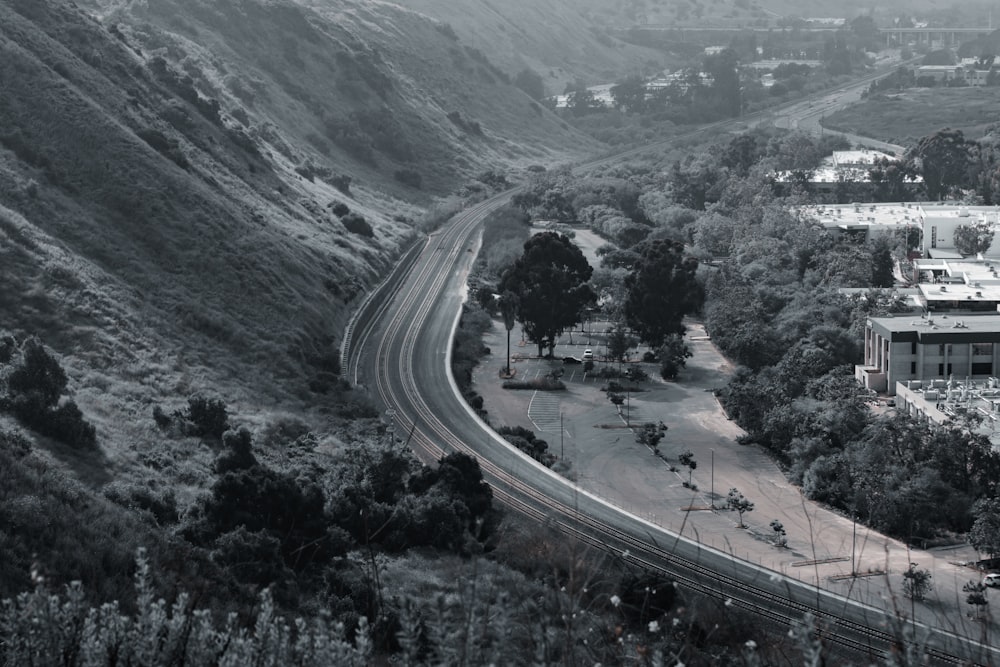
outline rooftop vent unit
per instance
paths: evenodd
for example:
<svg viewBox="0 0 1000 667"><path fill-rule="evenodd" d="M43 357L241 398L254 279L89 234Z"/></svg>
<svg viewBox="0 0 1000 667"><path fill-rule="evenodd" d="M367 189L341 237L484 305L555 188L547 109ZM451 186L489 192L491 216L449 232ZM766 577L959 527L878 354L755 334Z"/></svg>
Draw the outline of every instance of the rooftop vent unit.
<svg viewBox="0 0 1000 667"><path fill-rule="evenodd" d="M976 291L975 294L976 297L982 297L982 292L980 291Z"/></svg>
<svg viewBox="0 0 1000 667"><path fill-rule="evenodd" d="M941 285L939 289L940 292L947 292L947 289L945 285Z"/></svg>

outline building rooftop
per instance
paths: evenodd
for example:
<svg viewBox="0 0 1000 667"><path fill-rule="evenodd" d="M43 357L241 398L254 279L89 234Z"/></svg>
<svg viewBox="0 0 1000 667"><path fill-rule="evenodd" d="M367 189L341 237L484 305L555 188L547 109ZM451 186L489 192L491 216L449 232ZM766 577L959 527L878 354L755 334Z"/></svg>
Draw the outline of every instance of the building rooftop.
<svg viewBox="0 0 1000 667"><path fill-rule="evenodd" d="M850 228L854 226L879 226L887 228L899 228L909 226L921 227L923 223L923 212L918 204L894 203L890 204L857 204L831 205L827 204L802 206L797 209L801 215L811 217L824 226L834 228Z"/></svg>
<svg viewBox="0 0 1000 667"><path fill-rule="evenodd" d="M922 417L939 424L959 418L965 413L982 418L982 423L978 431L988 436L995 450L1000 442L1000 379L993 378L983 381L947 379L942 378L922 381L916 380L896 382L896 408L914 417Z"/></svg>
<svg viewBox="0 0 1000 667"><path fill-rule="evenodd" d="M919 339L925 342L935 342L944 334L959 334L985 342L992 338L1000 339L1000 314L984 314L966 315L954 313L955 314L937 314L917 317L907 314L895 317L875 317L867 319L873 329L888 335L892 340L903 339L910 340L911 336L899 336L898 334L914 333L913 340Z"/></svg>

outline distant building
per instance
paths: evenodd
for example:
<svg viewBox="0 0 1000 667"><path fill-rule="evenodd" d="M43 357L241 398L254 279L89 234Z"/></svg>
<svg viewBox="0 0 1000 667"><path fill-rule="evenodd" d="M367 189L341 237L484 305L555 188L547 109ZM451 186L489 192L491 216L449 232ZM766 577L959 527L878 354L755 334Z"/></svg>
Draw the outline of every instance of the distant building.
<svg viewBox="0 0 1000 667"><path fill-rule="evenodd" d="M864 363L855 367L855 376L861 385L877 392L895 395L898 382L933 380L953 376L970 380L985 381L1000 375L1000 314L988 315L976 315L968 317L940 315L869 318L866 325L864 347Z"/></svg>
<svg viewBox="0 0 1000 667"><path fill-rule="evenodd" d="M819 68L822 64L820 60L800 59L767 59L765 60L759 60L745 64L745 67L759 71L773 71L783 65L803 65L814 69Z"/></svg>
<svg viewBox="0 0 1000 667"><path fill-rule="evenodd" d="M806 174L807 182L814 192L831 193L835 191L838 185L846 183L866 183L870 181L869 171L880 161L897 164L901 159L893 155L875 150L837 151L823 160L820 166ZM775 173L775 180L780 183L791 183L800 178L800 174L786 171ZM921 176L914 176L907 179L907 184L915 189L923 182Z"/></svg>
<svg viewBox="0 0 1000 667"><path fill-rule="evenodd" d="M945 85L955 82L960 82L970 86L985 86L991 83L991 74L1000 62L1000 58L996 58L984 68L978 58L966 58L956 65L940 65L936 66L922 65L913 67L913 74L916 79L931 79L937 84Z"/></svg>
<svg viewBox="0 0 1000 667"><path fill-rule="evenodd" d="M846 18L823 17L803 18L803 22L807 27L820 28L829 28L842 27L847 24Z"/></svg>
<svg viewBox="0 0 1000 667"><path fill-rule="evenodd" d="M918 204L855 204L840 205L812 205L800 207L796 209L800 216L811 219L828 231L834 233L840 233L857 235L869 240L886 233L893 234L910 229L922 230L923 224L922 212Z"/></svg>
<svg viewBox="0 0 1000 667"><path fill-rule="evenodd" d="M954 233L959 226L982 223L991 226L995 232L993 244L983 255L984 258L1000 258L1000 210L996 207L972 207L940 203L935 204L929 202L924 204L921 210L924 222L923 246L924 256L953 259L959 257L954 241Z"/></svg>

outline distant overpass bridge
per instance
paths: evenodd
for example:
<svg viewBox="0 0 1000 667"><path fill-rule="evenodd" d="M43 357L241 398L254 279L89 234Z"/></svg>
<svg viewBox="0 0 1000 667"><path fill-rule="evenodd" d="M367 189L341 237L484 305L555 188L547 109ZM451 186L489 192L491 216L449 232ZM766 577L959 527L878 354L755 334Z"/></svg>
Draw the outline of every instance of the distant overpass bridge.
<svg viewBox="0 0 1000 667"><path fill-rule="evenodd" d="M686 37L703 37L719 34L751 32L763 34L772 34L786 32L833 32L850 29L850 25L811 25L795 27L711 26L688 27L669 24L637 24L630 26L621 26L617 29L625 31L634 30L672 33L682 40ZM923 28L879 28L886 45L903 44L913 41L929 44L938 41L950 46L978 37L987 35L994 30L990 27L927 27Z"/></svg>
<svg viewBox="0 0 1000 667"><path fill-rule="evenodd" d="M911 41L928 44L939 41L948 46L952 46L975 38L988 35L992 32L992 28L987 27L959 28L939 28L927 27L925 28L882 28L880 31L887 45L907 43Z"/></svg>

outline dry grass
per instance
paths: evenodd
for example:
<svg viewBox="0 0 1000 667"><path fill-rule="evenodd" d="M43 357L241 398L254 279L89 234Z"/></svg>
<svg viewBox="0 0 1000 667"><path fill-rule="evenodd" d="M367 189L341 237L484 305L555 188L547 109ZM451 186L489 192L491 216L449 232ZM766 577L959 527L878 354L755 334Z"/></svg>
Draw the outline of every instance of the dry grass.
<svg viewBox="0 0 1000 667"><path fill-rule="evenodd" d="M828 116L823 123L828 128L851 132L906 146L915 144L920 138L945 127L961 129L969 140L981 137L986 129L996 123L996 110L1000 97L1000 87L962 87L958 88L913 88L899 93L879 95Z"/></svg>

